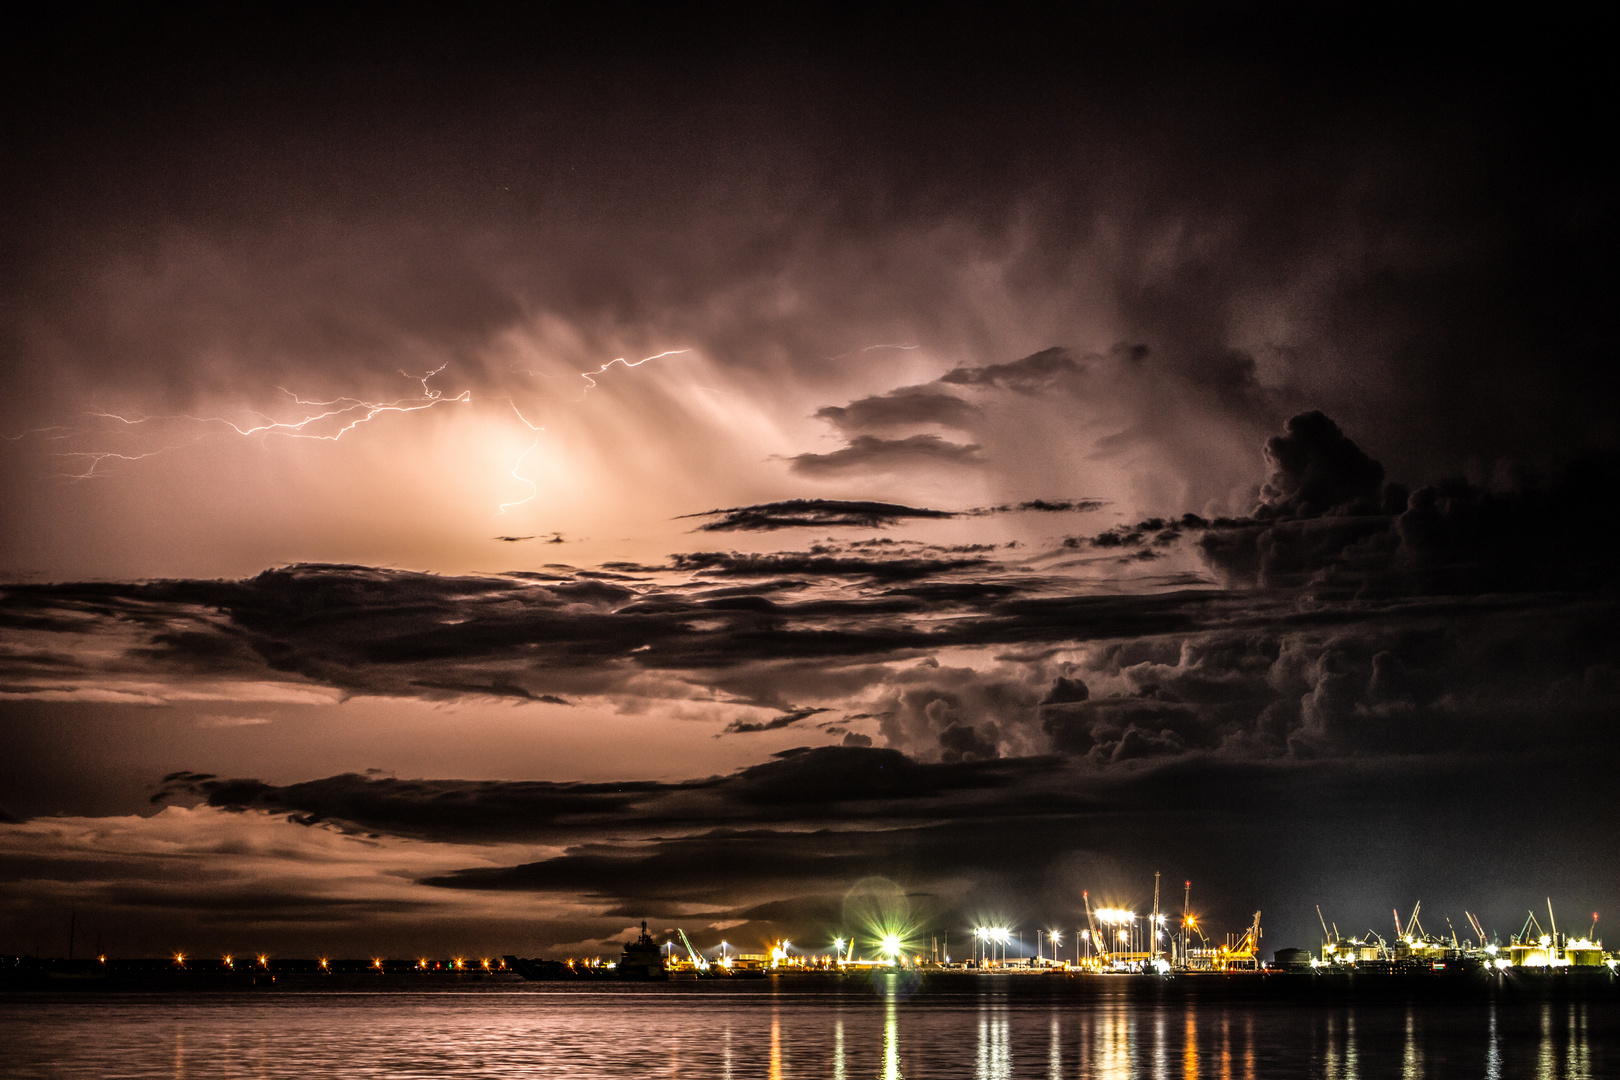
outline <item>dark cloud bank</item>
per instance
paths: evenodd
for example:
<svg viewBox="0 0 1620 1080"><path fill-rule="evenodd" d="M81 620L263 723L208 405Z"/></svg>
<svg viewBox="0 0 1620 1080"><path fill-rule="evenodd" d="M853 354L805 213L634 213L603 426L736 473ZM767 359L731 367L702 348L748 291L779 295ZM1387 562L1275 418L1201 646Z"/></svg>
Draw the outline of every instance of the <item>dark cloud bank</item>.
<svg viewBox="0 0 1620 1080"><path fill-rule="evenodd" d="M1303 413L1264 446L1269 471L1248 516L1157 518L1079 538L1037 557L898 542L833 544L777 554L685 553L666 566L460 578L340 566L285 567L245 581L8 586L0 624L16 634L50 634L53 651L10 649L2 674L10 692L122 670L187 677L295 678L355 693L439 697L478 694L524 700L665 693L696 685L779 711L774 719L732 721L731 736L800 725L829 707L801 704L830 679L879 708L824 725L872 724L890 746L799 749L731 775L682 783L511 783L335 777L286 786L182 773L169 777L163 795L343 829L443 840L529 840L563 849L543 862L433 877L433 887L586 895L601 913L603 933L635 913L750 921L786 932L832 918L840 887L878 873L929 896L942 913L1070 903L1077 883L1137 896L1153 868L1194 877L1235 920L1247 904L1275 904L1288 934L1323 893L1371 911L1421 895L1489 908L1527 878L1586 893L1612 889L1615 725L1620 715L1620 609L1607 510L1620 490L1614 458L1592 454L1485 488L1458 479L1403 491L1325 415ZM1225 585L1121 591L1040 568L1074 551L1117 561L1142 551L1195 556ZM111 666L72 647L117 631L132 641ZM995 653L991 667L963 665L959 649Z"/></svg>

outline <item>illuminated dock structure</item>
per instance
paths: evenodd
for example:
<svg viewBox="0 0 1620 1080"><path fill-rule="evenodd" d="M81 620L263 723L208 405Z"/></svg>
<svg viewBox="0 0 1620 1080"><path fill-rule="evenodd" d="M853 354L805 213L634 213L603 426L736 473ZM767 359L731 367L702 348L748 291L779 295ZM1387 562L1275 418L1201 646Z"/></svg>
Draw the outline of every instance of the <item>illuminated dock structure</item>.
<svg viewBox="0 0 1620 1080"><path fill-rule="evenodd" d="M282 958L263 953L201 957L180 951L163 958L115 959L102 955L74 960L0 956L0 985L174 985L267 987L386 978L469 980L489 978L558 979L711 979L910 971L977 975L1146 976L1208 984L1201 976L1326 979L1379 977L1510 978L1620 982L1620 956L1606 952L1597 933L1597 914L1584 935L1561 932L1549 899L1546 925L1531 911L1518 931L1503 938L1488 933L1475 913L1465 911L1466 937L1447 919L1447 935L1431 934L1421 923L1419 902L1404 920L1396 910L1390 938L1372 930L1347 938L1316 908L1324 939L1317 954L1299 948L1278 949L1270 963L1263 957L1261 911L1254 911L1250 925L1217 946L1190 905L1191 882L1186 882L1179 921L1162 910L1156 874L1151 909L1142 915L1123 906L1093 905L1088 890L1080 894L1084 923L1072 931L1055 926L1020 931L1007 920L983 919L963 932L894 920L836 934L824 946L803 948L783 938L739 949L726 940L704 948L678 926L654 936L645 924L619 956L528 959L518 957ZM953 932L968 955L953 959L950 946Z"/></svg>
<svg viewBox="0 0 1620 1080"><path fill-rule="evenodd" d="M1596 934L1598 915L1594 912L1589 933L1578 937L1559 932L1550 898L1547 902L1548 925L1544 929L1534 911L1528 912L1524 925L1504 943L1486 932L1478 918L1470 912L1463 912L1472 934L1462 938L1452 926L1448 938L1426 932L1420 920L1421 902L1417 903L1404 924L1397 910L1394 914L1394 938L1387 939L1371 929L1363 935L1344 939L1318 912L1324 937L1320 958L1310 961L1316 969L1403 972L1456 969L1507 972L1515 970L1555 972L1562 969L1615 971L1620 965L1620 958L1606 952Z"/></svg>

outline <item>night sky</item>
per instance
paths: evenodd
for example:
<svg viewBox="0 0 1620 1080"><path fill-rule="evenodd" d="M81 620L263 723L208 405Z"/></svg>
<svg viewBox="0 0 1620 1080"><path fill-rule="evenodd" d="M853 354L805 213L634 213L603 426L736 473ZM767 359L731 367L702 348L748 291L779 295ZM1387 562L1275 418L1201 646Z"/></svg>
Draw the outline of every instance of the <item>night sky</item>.
<svg viewBox="0 0 1620 1080"><path fill-rule="evenodd" d="M1092 902L1147 909L1157 870L1174 911L1184 882L1217 935L1264 911L1264 950L1317 943L1316 903L1348 935L1422 905L1431 932L1471 911L1504 938L1550 898L1575 929L1620 897L1620 610L1612 509L1619 494L1612 63L1585 17L1359 5L820 9L803 17L702 5L653 12L539 5L518 16L398 5L175 7L106 3L7 13L0 61L0 952L65 952L69 914L110 953L609 954L642 917L708 944L827 943L873 890L901 889L923 934L963 935L979 920L1074 931Z"/></svg>

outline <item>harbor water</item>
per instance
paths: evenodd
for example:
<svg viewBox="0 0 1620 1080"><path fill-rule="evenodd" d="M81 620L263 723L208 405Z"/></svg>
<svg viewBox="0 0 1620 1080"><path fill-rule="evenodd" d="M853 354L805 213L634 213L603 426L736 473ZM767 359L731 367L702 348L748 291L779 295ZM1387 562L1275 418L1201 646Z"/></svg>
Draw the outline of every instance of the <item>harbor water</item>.
<svg viewBox="0 0 1620 1080"><path fill-rule="evenodd" d="M1072 981L986 977L933 986L882 975L838 980L771 979L657 984L492 982L458 987L283 989L266 992L22 993L0 996L0 1074L6 1077L255 1078L578 1077L827 1078L1038 1078L1271 1080L1275 1078L1593 1078L1620 1075L1620 1010L1613 999L1425 1002L1145 1001L1122 982L1080 993Z"/></svg>

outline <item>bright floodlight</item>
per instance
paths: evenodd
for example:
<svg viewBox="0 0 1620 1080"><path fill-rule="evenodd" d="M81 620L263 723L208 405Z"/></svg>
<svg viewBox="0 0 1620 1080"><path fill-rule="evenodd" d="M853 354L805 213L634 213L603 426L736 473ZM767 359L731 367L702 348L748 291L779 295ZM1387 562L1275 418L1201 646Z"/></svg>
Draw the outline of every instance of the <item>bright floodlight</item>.
<svg viewBox="0 0 1620 1080"><path fill-rule="evenodd" d="M881 939L881 951L884 956L896 957L903 951L899 936L894 934L885 934Z"/></svg>
<svg viewBox="0 0 1620 1080"><path fill-rule="evenodd" d="M1048 936L1053 945L1062 945L1061 932L1057 931L1049 931Z"/></svg>
<svg viewBox="0 0 1620 1080"><path fill-rule="evenodd" d="M834 939L835 950L841 953L844 948L845 942L843 938L839 937Z"/></svg>

